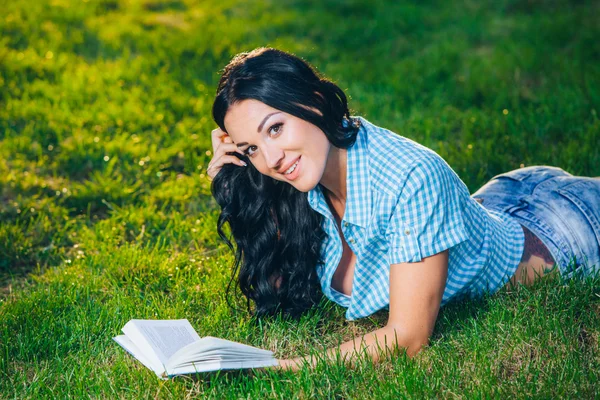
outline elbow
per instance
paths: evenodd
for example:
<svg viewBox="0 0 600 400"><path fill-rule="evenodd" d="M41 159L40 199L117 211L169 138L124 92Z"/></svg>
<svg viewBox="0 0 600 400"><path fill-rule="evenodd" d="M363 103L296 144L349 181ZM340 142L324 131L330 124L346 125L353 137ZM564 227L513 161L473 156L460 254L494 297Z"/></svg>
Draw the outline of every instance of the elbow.
<svg viewBox="0 0 600 400"><path fill-rule="evenodd" d="M429 344L429 338L427 337L425 338L414 338L411 343L406 349L407 356L411 357L411 358L417 354L425 347Z"/></svg>
<svg viewBox="0 0 600 400"><path fill-rule="evenodd" d="M391 338L395 338L398 347L406 350L406 354L411 358L420 352L425 347L429 344L429 332L410 331L404 330L397 326L389 325L385 327Z"/></svg>

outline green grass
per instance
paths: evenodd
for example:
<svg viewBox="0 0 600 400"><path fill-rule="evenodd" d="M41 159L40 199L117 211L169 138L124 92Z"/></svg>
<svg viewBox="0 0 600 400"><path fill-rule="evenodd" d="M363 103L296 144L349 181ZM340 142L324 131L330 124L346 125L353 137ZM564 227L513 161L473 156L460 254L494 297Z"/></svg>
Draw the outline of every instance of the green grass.
<svg viewBox="0 0 600 400"><path fill-rule="evenodd" d="M525 165L553 164L577 175L600 176L600 33L597 2L573 1L422 2L416 3L373 1L248 1L67 0L3 1L0 19L0 398L161 398L184 397L240 398L517 397L593 398L599 396L600 278L569 282L546 278L531 288L505 289L495 296L443 307L430 346L412 361L400 355L376 365L364 360L354 370L333 364L299 372L225 373L162 382L110 340L130 318L188 318L200 334L218 336L270 349L280 357L297 356L328 347L385 323L385 313L355 322L344 321L343 309L327 302L297 322L280 320L253 322L245 312L229 309L224 296L233 257L216 237L217 212L204 171L210 158L210 109L219 71L234 54L268 44L303 56L347 91L353 112L440 152L473 192L494 175Z"/></svg>

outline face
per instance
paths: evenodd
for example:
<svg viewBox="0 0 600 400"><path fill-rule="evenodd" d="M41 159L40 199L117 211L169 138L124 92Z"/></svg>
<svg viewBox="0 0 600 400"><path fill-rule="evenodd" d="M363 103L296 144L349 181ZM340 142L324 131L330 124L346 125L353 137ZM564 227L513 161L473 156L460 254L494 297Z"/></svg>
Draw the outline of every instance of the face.
<svg viewBox="0 0 600 400"><path fill-rule="evenodd" d="M314 188L319 182L323 175L331 147L330 143L322 130L309 122L273 108L259 101L250 99L241 101L230 107L227 112L224 120L225 128L230 137L248 157L256 169L263 174L290 184L300 191L307 192Z"/></svg>

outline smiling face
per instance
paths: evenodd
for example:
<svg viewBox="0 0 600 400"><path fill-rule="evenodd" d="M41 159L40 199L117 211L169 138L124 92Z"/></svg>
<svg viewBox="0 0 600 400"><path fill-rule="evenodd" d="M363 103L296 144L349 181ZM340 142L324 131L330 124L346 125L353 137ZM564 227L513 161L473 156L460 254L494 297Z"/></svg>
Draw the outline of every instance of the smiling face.
<svg viewBox="0 0 600 400"><path fill-rule="evenodd" d="M287 182L300 191L307 192L314 188L322 178L332 146L322 130L316 126L304 120L271 107L257 100L248 99L240 101L229 108L224 119L225 128L230 137L247 156L258 171L277 180Z"/></svg>

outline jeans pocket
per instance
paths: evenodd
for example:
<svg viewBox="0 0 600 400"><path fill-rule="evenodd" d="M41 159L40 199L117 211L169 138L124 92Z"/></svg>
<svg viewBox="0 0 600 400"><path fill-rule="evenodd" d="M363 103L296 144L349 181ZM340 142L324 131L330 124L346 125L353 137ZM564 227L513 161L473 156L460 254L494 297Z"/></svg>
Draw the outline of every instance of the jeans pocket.
<svg viewBox="0 0 600 400"><path fill-rule="evenodd" d="M590 180L580 180L555 190L557 193L571 202L586 218L595 236L596 243L600 243L600 181L597 183Z"/></svg>

